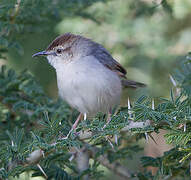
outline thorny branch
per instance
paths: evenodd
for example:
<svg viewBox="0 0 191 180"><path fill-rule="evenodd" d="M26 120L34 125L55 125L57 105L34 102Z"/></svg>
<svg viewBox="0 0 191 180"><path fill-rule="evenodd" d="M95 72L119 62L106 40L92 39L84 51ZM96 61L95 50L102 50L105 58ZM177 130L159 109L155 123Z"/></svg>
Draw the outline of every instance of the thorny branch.
<svg viewBox="0 0 191 180"><path fill-rule="evenodd" d="M121 129L121 132L126 132L133 128L142 128L146 127L150 125L150 121L148 120L145 122L138 122L130 121L129 125L128 125ZM93 132L89 131L80 131L78 135L78 138L81 140L89 139L90 138L94 135Z"/></svg>
<svg viewBox="0 0 191 180"><path fill-rule="evenodd" d="M88 149L82 149L77 151L76 158L79 170L81 172L89 167L89 156L94 159L96 157L96 153L97 153L99 149L88 144L86 144L86 148L87 146L89 151L85 151ZM110 163L106 156L100 155L97 159L100 163L101 164L117 174L118 175L124 178L129 179L131 176L131 174L129 170L124 166L123 166L118 162ZM43 158L44 154L42 150L36 150L32 152L27 159L27 163L30 164L38 164L39 161ZM145 122L135 122L131 121L129 125L128 125L122 129L121 128L121 132L125 132L128 131L133 128L143 128L150 125L150 121L148 120ZM80 140L84 140L89 138L92 137L93 133L89 131L85 131L83 132L81 131L78 136L78 137ZM88 176L85 176L84 179L88 180ZM54 146L58 143L53 143L52 146ZM73 159L72 157L71 160ZM83 164L82 162L83 160Z"/></svg>
<svg viewBox="0 0 191 180"><path fill-rule="evenodd" d="M110 163L106 155L102 155L98 157L96 157L96 153L100 150L96 147L94 147L88 144L86 144L86 148L88 145L88 150L91 152L87 152L86 149L82 151L77 152L77 156L76 157L79 170L82 171L88 168L89 164L89 157L92 156L90 157L94 159L96 158L100 163L101 164L109 169L114 172L121 177L125 178L126 179L130 179L131 177L131 173L127 167L123 166L118 162ZM126 132L133 128L144 128L150 125L150 120L148 120L144 122L135 122L131 120L129 124L125 127L121 129L121 132ZM42 150L36 150L30 154L28 159L27 160L28 164L34 163L34 162L38 163L43 157L44 153L43 155ZM78 133L78 138L81 140L83 140L91 138L93 136L93 132L89 131L82 131ZM174 84L174 80L171 75L170 77L170 81L171 79L173 85L177 88L176 84ZM131 106L130 108L130 102L128 98L128 109L130 110ZM154 101L152 101L152 108L154 111ZM70 159L71 161L74 157L74 156L73 154ZM58 143L53 143L52 146L54 146ZM88 176L87 176L83 179L88 179ZM130 111L129 112L130 117L131 115L131 111ZM83 160L83 165L81 164Z"/></svg>

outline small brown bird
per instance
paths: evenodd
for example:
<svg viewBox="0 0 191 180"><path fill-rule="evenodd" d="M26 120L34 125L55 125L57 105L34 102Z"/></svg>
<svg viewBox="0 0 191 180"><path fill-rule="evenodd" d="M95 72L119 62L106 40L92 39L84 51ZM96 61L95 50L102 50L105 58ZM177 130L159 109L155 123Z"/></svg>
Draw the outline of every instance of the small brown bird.
<svg viewBox="0 0 191 180"><path fill-rule="evenodd" d="M110 113L113 107L119 104L122 89L122 85L126 87L135 88L140 87L144 87L145 84L129 80L126 79L126 71L110 54L103 46L91 40L86 38L79 35L75 35L70 33L67 33L57 37L48 47L45 51L39 52L33 55L33 57L38 56L46 56L50 64L55 68L57 76L57 83L60 97L68 103L72 107L78 110L80 114L73 126L71 130L75 129L83 114L85 119L87 116L93 116L99 112Z"/></svg>

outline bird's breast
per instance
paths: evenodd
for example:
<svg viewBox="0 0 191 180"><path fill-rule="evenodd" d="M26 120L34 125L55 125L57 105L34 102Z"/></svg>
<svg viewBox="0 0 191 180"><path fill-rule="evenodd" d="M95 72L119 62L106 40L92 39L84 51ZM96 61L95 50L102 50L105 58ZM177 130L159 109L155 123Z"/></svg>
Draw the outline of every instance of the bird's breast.
<svg viewBox="0 0 191 180"><path fill-rule="evenodd" d="M106 68L92 57L89 57L78 62L74 62L67 65L60 69L57 73L57 80L59 95L65 100L73 107L82 113L92 114L96 114L98 112L106 112L115 105L119 103L121 92L121 82L118 76L113 72Z"/></svg>

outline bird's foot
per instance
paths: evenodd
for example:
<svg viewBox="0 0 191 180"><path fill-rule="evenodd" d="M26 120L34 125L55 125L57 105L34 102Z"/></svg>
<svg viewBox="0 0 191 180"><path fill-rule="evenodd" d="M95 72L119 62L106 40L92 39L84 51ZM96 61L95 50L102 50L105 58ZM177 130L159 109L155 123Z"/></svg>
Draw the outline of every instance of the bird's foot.
<svg viewBox="0 0 191 180"><path fill-rule="evenodd" d="M83 114L80 113L78 117L73 125L71 129L68 133L67 136L62 138L63 140L68 139L73 130L75 130L78 124L81 119ZM79 134L75 132L77 135ZM85 115L86 117L86 114Z"/></svg>
<svg viewBox="0 0 191 180"><path fill-rule="evenodd" d="M71 129L67 135L64 137L60 139L64 140L68 139L73 129Z"/></svg>
<svg viewBox="0 0 191 180"><path fill-rule="evenodd" d="M108 142L112 149L115 151L114 145L113 144L110 138L108 136L104 138L108 141Z"/></svg>
<svg viewBox="0 0 191 180"><path fill-rule="evenodd" d="M104 130L108 124L109 124L111 120L111 116L109 114L107 120L107 121L105 125L103 126L102 130Z"/></svg>

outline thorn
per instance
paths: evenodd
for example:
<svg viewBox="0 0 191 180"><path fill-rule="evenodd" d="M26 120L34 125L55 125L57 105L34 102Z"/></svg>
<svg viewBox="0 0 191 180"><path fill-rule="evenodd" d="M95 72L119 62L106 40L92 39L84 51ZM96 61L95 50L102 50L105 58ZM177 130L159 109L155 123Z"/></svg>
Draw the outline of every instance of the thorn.
<svg viewBox="0 0 191 180"><path fill-rule="evenodd" d="M128 96L128 109L129 111L131 107L130 103L130 100Z"/></svg>
<svg viewBox="0 0 191 180"><path fill-rule="evenodd" d="M129 114L129 117L132 118L132 112L130 111L131 107L131 105L129 97L128 98L128 103L127 101L128 105L128 108L129 112L128 110Z"/></svg>
<svg viewBox="0 0 191 180"><path fill-rule="evenodd" d="M186 132L186 124L184 124L184 132Z"/></svg>
<svg viewBox="0 0 191 180"><path fill-rule="evenodd" d="M61 121L60 120L59 125L62 125Z"/></svg>
<svg viewBox="0 0 191 180"><path fill-rule="evenodd" d="M146 131L145 134L146 141L148 144L148 133Z"/></svg>
<svg viewBox="0 0 191 180"><path fill-rule="evenodd" d="M116 145L118 146L118 135L116 134L115 133L114 137Z"/></svg>
<svg viewBox="0 0 191 180"><path fill-rule="evenodd" d="M102 130L106 128L106 126L110 123L111 119L111 113L108 113L108 116L106 121L107 121L105 125L103 126Z"/></svg>
<svg viewBox="0 0 191 180"><path fill-rule="evenodd" d="M69 159L70 163L75 157L75 154L72 154L70 158Z"/></svg>
<svg viewBox="0 0 191 180"><path fill-rule="evenodd" d="M104 131L105 127L106 129L107 124L108 123L104 124L103 128L100 129L103 131Z"/></svg>
<svg viewBox="0 0 191 180"><path fill-rule="evenodd" d="M41 150L41 151L43 158L45 158L45 154L43 150Z"/></svg>
<svg viewBox="0 0 191 180"><path fill-rule="evenodd" d="M174 87L175 86L176 88L177 84L173 77L169 74L170 79Z"/></svg>
<svg viewBox="0 0 191 180"><path fill-rule="evenodd" d="M47 180L48 177L40 165L41 164L37 164L37 166L46 178Z"/></svg>
<svg viewBox="0 0 191 180"><path fill-rule="evenodd" d="M152 110L155 110L154 98L153 100L152 98Z"/></svg>
<svg viewBox="0 0 191 180"><path fill-rule="evenodd" d="M85 112L84 114L84 120L88 119L87 118L87 114Z"/></svg>
<svg viewBox="0 0 191 180"><path fill-rule="evenodd" d="M14 146L14 142L12 140L11 142L11 146L13 147Z"/></svg>
<svg viewBox="0 0 191 180"><path fill-rule="evenodd" d="M114 146L111 141L107 136L106 139L109 143L112 148L113 150L114 148Z"/></svg>

